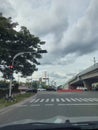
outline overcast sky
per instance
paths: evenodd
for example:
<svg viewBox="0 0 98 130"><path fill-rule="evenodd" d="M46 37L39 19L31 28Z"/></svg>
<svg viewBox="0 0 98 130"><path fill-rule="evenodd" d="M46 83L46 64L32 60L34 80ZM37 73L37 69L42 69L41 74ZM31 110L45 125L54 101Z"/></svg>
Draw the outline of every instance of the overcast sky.
<svg viewBox="0 0 98 130"><path fill-rule="evenodd" d="M12 16L13 20L18 22L20 26L24 25L25 26L29 29L31 33L36 35L40 37L40 39L46 41L46 45L42 48L49 50L47 54L43 54L43 58L40 62L42 63L39 67L39 71L33 74L33 78L37 78L43 76L45 71L46 71L50 78L50 80L55 80L58 84L62 84L69 80L71 78L76 74L88 67L92 65L93 65L93 57L97 58L96 59L96 63L98 60L98 0L0 0L0 12L2 12L4 16L8 16L6 17Z"/></svg>

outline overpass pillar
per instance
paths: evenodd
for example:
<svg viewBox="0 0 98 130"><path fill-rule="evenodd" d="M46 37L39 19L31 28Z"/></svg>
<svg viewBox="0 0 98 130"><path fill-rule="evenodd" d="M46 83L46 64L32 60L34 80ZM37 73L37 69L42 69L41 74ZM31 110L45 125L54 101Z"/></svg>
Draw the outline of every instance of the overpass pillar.
<svg viewBox="0 0 98 130"><path fill-rule="evenodd" d="M91 83L88 81L84 80L83 82L84 88L85 86L88 90L92 90L92 83Z"/></svg>

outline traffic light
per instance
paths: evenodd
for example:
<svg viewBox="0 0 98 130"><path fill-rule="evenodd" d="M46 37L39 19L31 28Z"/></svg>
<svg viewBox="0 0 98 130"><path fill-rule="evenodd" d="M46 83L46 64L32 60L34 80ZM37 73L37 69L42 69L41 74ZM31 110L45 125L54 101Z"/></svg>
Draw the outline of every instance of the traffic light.
<svg viewBox="0 0 98 130"><path fill-rule="evenodd" d="M11 65L10 64L9 68L12 69L15 67Z"/></svg>
<svg viewBox="0 0 98 130"><path fill-rule="evenodd" d="M12 65L10 65L9 68L10 68L10 72L9 76L12 80L13 74L13 70L14 66Z"/></svg>

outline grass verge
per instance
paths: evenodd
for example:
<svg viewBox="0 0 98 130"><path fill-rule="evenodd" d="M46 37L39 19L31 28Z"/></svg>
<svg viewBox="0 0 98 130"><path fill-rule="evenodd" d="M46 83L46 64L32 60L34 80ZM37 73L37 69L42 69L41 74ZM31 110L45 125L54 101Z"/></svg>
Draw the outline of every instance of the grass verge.
<svg viewBox="0 0 98 130"><path fill-rule="evenodd" d="M7 101L4 99L0 99L0 109L1 109L8 106L15 104L28 98L29 97L33 96L35 94L33 93L23 93L25 94L20 94L16 96L15 97L16 100L12 102L8 101Z"/></svg>

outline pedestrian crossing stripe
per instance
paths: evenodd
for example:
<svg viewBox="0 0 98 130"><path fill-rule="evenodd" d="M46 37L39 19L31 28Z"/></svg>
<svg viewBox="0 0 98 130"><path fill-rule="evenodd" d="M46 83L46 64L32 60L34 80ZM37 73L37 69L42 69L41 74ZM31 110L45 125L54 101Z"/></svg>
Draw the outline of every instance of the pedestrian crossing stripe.
<svg viewBox="0 0 98 130"><path fill-rule="evenodd" d="M94 100L90 98L88 99L85 100L92 102L96 100Z"/></svg>
<svg viewBox="0 0 98 130"><path fill-rule="evenodd" d="M40 102L42 102L46 99L41 99Z"/></svg>
<svg viewBox="0 0 98 130"><path fill-rule="evenodd" d="M94 98L95 101L98 101L98 98Z"/></svg>
<svg viewBox="0 0 98 130"><path fill-rule="evenodd" d="M62 97L61 100L62 102L66 102L65 101Z"/></svg>
<svg viewBox="0 0 98 130"><path fill-rule="evenodd" d="M52 97L51 102L54 102L54 98L53 99Z"/></svg>
<svg viewBox="0 0 98 130"><path fill-rule="evenodd" d="M33 99L29 102L31 103L35 101L37 99Z"/></svg>
<svg viewBox="0 0 98 130"><path fill-rule="evenodd" d="M69 102L71 102L71 100L67 98L64 99L67 100Z"/></svg>
<svg viewBox="0 0 98 130"><path fill-rule="evenodd" d="M75 102L98 102L98 98L45 98L47 99L43 98L35 98L37 99L33 99L29 102L32 103L36 103L40 102L40 103L44 102L48 103L49 102L59 102L57 103L62 102L64 103L65 102L70 102L68 103Z"/></svg>
<svg viewBox="0 0 98 130"><path fill-rule="evenodd" d="M55 101L60 102L60 99L58 98L55 99L57 100Z"/></svg>
<svg viewBox="0 0 98 130"><path fill-rule="evenodd" d="M76 98L74 99L77 101L82 102L80 99Z"/></svg>
<svg viewBox="0 0 98 130"><path fill-rule="evenodd" d="M37 99L37 100L34 101L37 102L41 99Z"/></svg>
<svg viewBox="0 0 98 130"><path fill-rule="evenodd" d="M46 100L45 102L49 102L49 98L47 99Z"/></svg>
<svg viewBox="0 0 98 130"><path fill-rule="evenodd" d="M76 102L76 100L72 98L70 99L75 102Z"/></svg>
<svg viewBox="0 0 98 130"><path fill-rule="evenodd" d="M79 98L81 99L81 101L87 102L89 101L84 98Z"/></svg>

